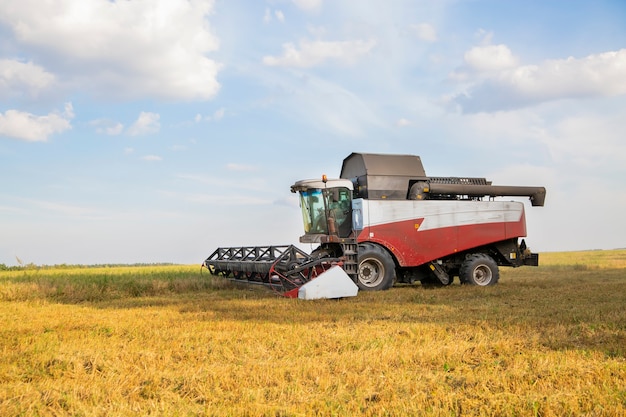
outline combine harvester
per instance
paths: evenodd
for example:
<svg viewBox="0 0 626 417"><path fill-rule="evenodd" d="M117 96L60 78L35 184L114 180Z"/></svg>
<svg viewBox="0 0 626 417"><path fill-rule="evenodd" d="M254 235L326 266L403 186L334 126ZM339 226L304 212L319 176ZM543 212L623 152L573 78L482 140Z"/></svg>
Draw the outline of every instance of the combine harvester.
<svg viewBox="0 0 626 417"><path fill-rule="evenodd" d="M263 284L286 296L307 299L348 297L357 295L358 290L376 291L388 289L396 282L449 286L457 275L462 283L484 286L496 284L499 278L499 266L538 266L538 254L531 253L522 237L527 236L523 202L495 201L494 197L517 196L529 197L532 206L543 206L546 192L545 187L495 186L484 178L450 177L427 177L419 156L353 153L343 161L340 179L301 180L291 186L291 191L299 194L305 232L299 242L319 245L309 254L293 245L278 246L218 248L202 263L210 272L236 281Z"/></svg>

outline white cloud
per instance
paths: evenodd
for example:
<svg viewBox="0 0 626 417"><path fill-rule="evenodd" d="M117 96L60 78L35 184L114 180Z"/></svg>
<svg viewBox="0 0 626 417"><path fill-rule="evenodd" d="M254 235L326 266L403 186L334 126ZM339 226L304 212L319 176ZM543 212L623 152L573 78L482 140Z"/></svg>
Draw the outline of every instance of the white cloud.
<svg viewBox="0 0 626 417"><path fill-rule="evenodd" d="M147 161L162 161L163 158L159 156L155 155L148 155L144 156L140 159Z"/></svg>
<svg viewBox="0 0 626 417"><path fill-rule="evenodd" d="M141 112L137 120L133 124L127 131L128 135L134 136L157 133L160 129L160 115L155 113L147 112Z"/></svg>
<svg viewBox="0 0 626 417"><path fill-rule="evenodd" d="M72 103L70 102L67 103L66 104L65 102L63 115L67 118L71 119L74 118L75 115Z"/></svg>
<svg viewBox="0 0 626 417"><path fill-rule="evenodd" d="M42 141L45 142L53 134L63 132L72 128L70 121L74 116L72 104L67 102L63 113L54 112L44 116L37 116L30 113L14 110L7 110L4 114L0 113L0 136L5 136L27 141L32 142Z"/></svg>
<svg viewBox="0 0 626 417"><path fill-rule="evenodd" d="M217 110L211 115L203 116L200 114L196 114L195 118L194 116L194 121L197 123L204 121L218 121L222 119L225 115L225 108L221 108Z"/></svg>
<svg viewBox="0 0 626 417"><path fill-rule="evenodd" d="M594 114L593 112L575 113L566 116L546 129L541 138L554 160L572 167L578 167L580 172L616 169L623 170L626 165L626 144L623 139L623 130L615 128L621 126L626 118L626 112L623 107L619 111L602 114Z"/></svg>
<svg viewBox="0 0 626 417"><path fill-rule="evenodd" d="M470 82L495 76L506 70L515 68L518 64L518 58L512 54L511 50L507 46L502 44L496 45L486 45L474 47L464 53L464 65L454 70L448 75L448 79L454 82L461 83ZM486 37L490 39L491 35Z"/></svg>
<svg viewBox="0 0 626 417"><path fill-rule="evenodd" d="M328 60L334 59L342 63L351 64L355 62L359 57L368 53L376 46L376 40L363 41L365 40L345 41L314 41L302 40L299 44L299 49L292 43L287 43L283 44L283 55L279 57L270 56L266 56L262 59L264 64L270 66L298 67L303 68L319 65Z"/></svg>
<svg viewBox="0 0 626 417"><path fill-rule="evenodd" d="M479 41L482 45L491 45L494 34L492 31L488 31L484 29L480 28L481 29L478 29L474 35Z"/></svg>
<svg viewBox="0 0 626 417"><path fill-rule="evenodd" d="M490 45L475 47L466 52L464 56L464 59L467 65L472 69L478 71L491 71L508 69L516 66L519 60L514 56L506 45L501 44L499 45Z"/></svg>
<svg viewBox="0 0 626 417"><path fill-rule="evenodd" d="M122 123L107 119L97 119L88 123L96 128L96 132L100 134L104 134L114 136L121 134L123 132L124 126Z"/></svg>
<svg viewBox="0 0 626 417"><path fill-rule="evenodd" d="M264 13L263 20L265 24L270 23L273 19L272 15L272 11L270 8L266 8ZM285 17L284 13L280 10L274 10L273 15L279 22L284 23L285 21Z"/></svg>
<svg viewBox="0 0 626 417"><path fill-rule="evenodd" d="M523 66L511 72L506 73L500 78L508 85L515 86L522 92L539 97L580 96L613 96L626 94L626 48L622 50L590 55L582 59L576 59L572 57L562 60L549 60L538 66Z"/></svg>
<svg viewBox="0 0 626 417"><path fill-rule="evenodd" d="M22 0L0 10L0 22L14 33L16 48L25 51L32 51L46 67L53 68L58 77L68 84L101 95L120 95L133 98L146 96L178 100L209 99L218 92L219 84L216 78L221 65L206 56L219 48L219 41L211 32L207 17L213 10L215 0L146 0L124 1L92 0L60 0L53 2L42 2L38 0ZM26 64L39 82L50 83L50 78L45 71L30 64Z"/></svg>
<svg viewBox="0 0 626 417"><path fill-rule="evenodd" d="M323 1L321 0L292 0L293 3L299 8L305 11L316 11L320 9Z"/></svg>
<svg viewBox="0 0 626 417"><path fill-rule="evenodd" d="M437 41L437 34L435 28L431 24L425 23L418 24L414 24L410 26L410 29L420 40L428 42L433 42Z"/></svg>
<svg viewBox="0 0 626 417"><path fill-rule="evenodd" d="M549 167L573 178L577 176L586 177L601 170L623 170L626 165L626 142L623 141L622 132L618 127L626 120L626 97L617 99L612 109L597 110L593 106L587 107L584 103L554 104L545 104L539 108L526 108L513 111L484 112L464 115L454 115L449 124L450 135L459 136L471 134L473 138L470 145L479 149L496 149L506 146L517 150L518 156L527 153L529 160L537 161L542 159L549 160ZM617 178L622 175L613 175Z"/></svg>
<svg viewBox="0 0 626 417"><path fill-rule="evenodd" d="M511 60L507 52L481 55L480 53L470 54L470 60L476 68L501 70L491 75L478 79L465 93L456 95L453 99L467 112L490 111L515 108L553 100L587 97L602 97L622 95L626 94L626 80L624 69L626 65L626 49L591 55L581 59L570 57L566 59L547 60L537 65L527 65L510 68Z"/></svg>
<svg viewBox="0 0 626 417"><path fill-rule="evenodd" d="M411 125L412 122L410 120L403 118L401 118L396 121L396 126L401 127L405 127Z"/></svg>
<svg viewBox="0 0 626 417"><path fill-rule="evenodd" d="M32 96L36 96L40 91L49 87L54 83L56 79L54 75L48 72L42 67L31 62L33 61L25 62L7 59L0 59L0 95L6 96L19 95L25 91Z"/></svg>

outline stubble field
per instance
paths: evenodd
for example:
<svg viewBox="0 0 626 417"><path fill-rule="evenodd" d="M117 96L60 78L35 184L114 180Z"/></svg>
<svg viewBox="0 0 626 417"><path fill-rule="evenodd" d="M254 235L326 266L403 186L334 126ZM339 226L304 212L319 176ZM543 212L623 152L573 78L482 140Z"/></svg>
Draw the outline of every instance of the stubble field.
<svg viewBox="0 0 626 417"><path fill-rule="evenodd" d="M542 254L539 268L502 269L500 284L486 289L456 284L442 288L400 286L384 292L364 293L350 299L307 301L280 298L264 288L240 287L201 273L198 266L0 270L0 415L169 416L206 415L293 416L326 415L539 416L626 416L626 250Z"/></svg>

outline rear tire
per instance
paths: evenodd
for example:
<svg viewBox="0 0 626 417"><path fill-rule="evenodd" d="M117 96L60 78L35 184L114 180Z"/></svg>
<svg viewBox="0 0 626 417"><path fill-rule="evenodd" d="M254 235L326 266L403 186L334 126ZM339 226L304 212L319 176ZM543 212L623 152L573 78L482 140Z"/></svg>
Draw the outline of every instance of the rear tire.
<svg viewBox="0 0 626 417"><path fill-rule="evenodd" d="M462 283L481 286L488 286L495 285L499 279L499 270L495 261L489 256L485 254L473 254L466 259L462 264L459 271L459 276Z"/></svg>
<svg viewBox="0 0 626 417"><path fill-rule="evenodd" d="M359 244L358 265L358 277L357 284L360 290L367 291L374 291L387 290L393 285L395 278L395 264L389 253L380 246L367 243Z"/></svg>

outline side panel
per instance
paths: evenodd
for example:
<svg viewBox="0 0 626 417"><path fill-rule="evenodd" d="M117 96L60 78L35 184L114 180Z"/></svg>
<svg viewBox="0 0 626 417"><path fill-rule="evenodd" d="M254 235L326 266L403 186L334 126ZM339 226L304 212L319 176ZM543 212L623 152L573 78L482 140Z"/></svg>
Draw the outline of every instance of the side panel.
<svg viewBox="0 0 626 417"><path fill-rule="evenodd" d="M363 200L361 206L363 218L363 228L358 235L358 242L369 241L378 243L388 248L395 256L401 266L417 266L442 257L472 248L507 239L526 236L526 229L523 203L517 202L483 201L437 201L431 200L421 201L411 200L401 201Z"/></svg>

